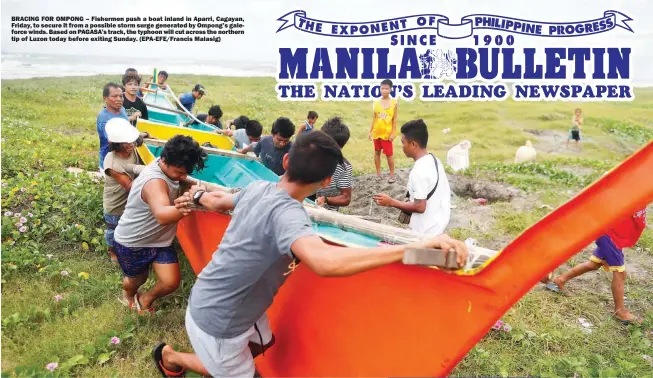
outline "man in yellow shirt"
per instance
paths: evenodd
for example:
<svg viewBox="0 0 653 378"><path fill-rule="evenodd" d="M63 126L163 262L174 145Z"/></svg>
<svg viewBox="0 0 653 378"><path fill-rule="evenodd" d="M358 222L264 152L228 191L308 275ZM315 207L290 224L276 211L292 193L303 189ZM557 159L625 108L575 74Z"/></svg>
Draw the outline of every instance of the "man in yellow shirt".
<svg viewBox="0 0 653 378"><path fill-rule="evenodd" d="M390 177L388 183L395 183L393 152L393 141L396 135L397 105L397 100L390 97L390 92L393 84L391 80L387 79L381 82L380 90L381 92L381 99L377 100L373 103L373 118L368 136L368 139L374 142L375 157L374 158L377 175L381 179L381 152L383 151L387 158L390 173Z"/></svg>

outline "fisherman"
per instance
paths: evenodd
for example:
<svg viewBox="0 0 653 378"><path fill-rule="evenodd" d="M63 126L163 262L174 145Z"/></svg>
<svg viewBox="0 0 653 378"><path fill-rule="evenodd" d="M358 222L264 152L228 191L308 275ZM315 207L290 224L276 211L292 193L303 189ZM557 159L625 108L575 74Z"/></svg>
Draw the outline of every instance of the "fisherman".
<svg viewBox="0 0 653 378"><path fill-rule="evenodd" d="M125 276L123 280L123 294L119 299L122 303L143 313L154 312L152 304L156 299L168 295L176 290L180 282L180 274L177 253L172 244L176 231L178 221L189 214L188 210L180 205L184 199L179 199L179 183L194 171L203 169L205 154L198 143L189 136L177 135L167 141L159 158L147 166L132 183L125 210L120 219L114 235L116 256ZM137 291L147 280L151 266L158 277L155 285L148 291L142 294Z"/></svg>
<svg viewBox="0 0 653 378"><path fill-rule="evenodd" d="M225 128L228 129L232 129L232 128L236 130L240 129L244 129L246 125L249 121L249 117L242 115L232 120L227 120L225 123Z"/></svg>
<svg viewBox="0 0 653 378"><path fill-rule="evenodd" d="M253 147L260 141L263 128L261 124L256 120L249 120L244 128L234 130L226 129L223 134L230 137L234 137L235 145L239 153L243 149L250 145L253 145Z"/></svg>
<svg viewBox="0 0 653 378"><path fill-rule="evenodd" d="M216 127L217 129L222 130L223 126L221 119L223 112L218 104L210 107L208 113L201 113L196 116L197 120L202 122ZM192 119L184 125L187 126L200 124L198 122Z"/></svg>
<svg viewBox="0 0 653 378"><path fill-rule="evenodd" d="M135 74L133 75L139 76L137 70L133 68L128 68L125 72L123 76L129 74ZM143 92L140 90L140 86L137 93L137 96L140 98L144 97L143 96ZM121 85L121 89L124 93L126 90L126 89L124 85L125 84Z"/></svg>
<svg viewBox="0 0 653 378"><path fill-rule="evenodd" d="M205 376L223 377L232 376L252 377L256 373L254 358L272 346L275 341L266 313L278 291L299 260L321 277L349 276L402 260L404 251L407 247L436 248L456 251L458 265L462 266L468 253L464 244L443 235L409 245L369 248L346 248L329 245L316 235L309 216L301 205L305 198L321 188L328 187L337 165L343 162L341 149L333 139L321 131L314 131L298 136L289 153L283 156L284 174L279 182L255 181L234 195L223 192L207 192L196 186L184 195L185 200L219 212L234 210L231 223L212 259L199 275L191 292L185 318L186 330L195 353L182 353L161 342L151 350L157 367L164 376L180 376L188 369Z"/></svg>
<svg viewBox="0 0 653 378"><path fill-rule="evenodd" d="M140 136L138 130L127 121L121 118L113 118L106 124L106 133L109 143L109 151L104 160L104 173L105 183L103 193L103 202L104 218L107 229L105 233L105 238L108 248L108 252L111 262L119 264L114 251L114 232L124 211L130 189L135 178L146 166L141 165L135 149L138 140Z"/></svg>
<svg viewBox="0 0 653 378"><path fill-rule="evenodd" d="M205 88L200 84L196 84L193 89L192 92L183 94L179 97L179 101L183 107L181 109L182 111L184 107L188 112L191 112L196 100L201 99L205 92Z"/></svg>
<svg viewBox="0 0 653 378"><path fill-rule="evenodd" d="M123 107L125 110L129 120L134 127L136 125L138 117L146 120L149 118L147 107L142 99L138 95L141 81L141 77L136 73L126 73L122 78L122 83L125 88L123 103Z"/></svg>
<svg viewBox="0 0 653 378"><path fill-rule="evenodd" d="M330 210L338 212L341 206L348 206L351 201L353 181L353 173L352 166L347 159L343 157L343 161L337 165L331 181L327 188L320 188L316 194L316 204ZM327 120L321 128L322 131L333 138L342 150L350 138L350 132L348 127L342 121L340 117L334 117Z"/></svg>
<svg viewBox="0 0 653 378"><path fill-rule="evenodd" d="M289 139L295 134L295 127L291 120L285 117L280 117L272 124L271 135L262 137L258 143L254 146L250 145L240 151L241 153L246 154L251 151L254 151L264 165L278 175L281 176L285 173L285 168L283 165L283 158L290 150L292 144Z"/></svg>
<svg viewBox="0 0 653 378"><path fill-rule="evenodd" d="M401 128L401 138L403 150L406 156L414 160L415 164L409 175L406 197L410 201L398 201L383 193L373 197L377 204L381 206L393 207L401 210L400 222L409 224L411 230L422 234L435 235L442 234L450 221L450 204L451 194L450 187L443 164L433 155L427 151L428 135L428 128L422 119L407 122Z"/></svg>
<svg viewBox="0 0 653 378"><path fill-rule="evenodd" d="M318 118L318 113L315 111L310 110L312 111L309 111L305 120L301 122L300 126L298 130L297 135L301 135L302 133L312 131L316 122Z"/></svg>
<svg viewBox="0 0 653 378"><path fill-rule="evenodd" d="M107 83L103 89L103 99L106 105L98 114L96 122L96 129L98 133L100 147L99 154L99 164L100 172L104 175L104 161L105 157L109 151L109 144L106 133L105 127L108 121L116 117L128 120L128 117L125 110L122 105L124 100L122 91L116 83Z"/></svg>
<svg viewBox="0 0 653 378"><path fill-rule="evenodd" d="M157 75L157 83L159 88L163 90L167 90L167 85L164 83L167 81L168 77L168 73L165 71L159 71ZM154 77L150 76L149 82L153 82Z"/></svg>

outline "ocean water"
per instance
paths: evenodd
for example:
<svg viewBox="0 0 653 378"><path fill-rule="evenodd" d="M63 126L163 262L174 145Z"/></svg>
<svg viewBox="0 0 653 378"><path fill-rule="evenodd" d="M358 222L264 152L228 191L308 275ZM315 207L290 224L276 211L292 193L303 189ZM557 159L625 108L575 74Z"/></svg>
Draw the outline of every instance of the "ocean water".
<svg viewBox="0 0 653 378"><path fill-rule="evenodd" d="M172 74L191 74L221 76L250 77L275 77L276 63L252 63L228 61L222 61L218 62L174 59L168 59L164 62L159 59L115 57L75 56L40 54L1 53L1 79L23 79L41 77L89 76L101 74L120 74L130 67L136 68L140 74L146 77L155 67L160 70L165 70Z"/></svg>

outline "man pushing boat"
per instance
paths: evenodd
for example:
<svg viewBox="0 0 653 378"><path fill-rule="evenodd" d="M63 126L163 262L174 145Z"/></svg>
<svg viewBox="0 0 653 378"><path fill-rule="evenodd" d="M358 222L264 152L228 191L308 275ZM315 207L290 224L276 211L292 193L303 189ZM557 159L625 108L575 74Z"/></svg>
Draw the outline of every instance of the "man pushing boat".
<svg viewBox="0 0 653 378"><path fill-rule="evenodd" d="M125 209L115 230L114 237L114 251L125 276L123 280L123 295L119 298L122 303L136 309L141 313L153 312L152 301L171 293L180 285L180 274L177 254L172 245L176 232L177 222L190 212L181 204L184 200L179 198L179 183L194 171L203 169L205 155L198 143L188 136L176 135L165 144L160 157L144 168L140 174L132 183ZM146 282L149 273L151 266L158 277L155 285L146 293L138 293L138 289Z"/></svg>
<svg viewBox="0 0 653 378"><path fill-rule="evenodd" d="M266 313L279 289L300 261L319 276L349 276L402 260L406 247L433 248L455 251L458 265L463 266L468 253L464 244L443 234L425 241L408 245L371 248L346 248L327 245L313 230L311 220L301 204L305 198L320 189L328 187L338 164L343 162L341 149L334 139L320 130L298 136L289 152L282 157L284 173L278 183L256 180L235 195L224 192L206 192L203 188L195 186L181 198L179 205L189 208L193 202L213 211L223 212L233 210L232 219L217 250L208 264L199 275L191 293L185 318L186 330L195 353L182 353L161 342L151 350L157 367L164 376L181 376L187 368L206 376L255 376L254 358L272 346L275 341Z"/></svg>

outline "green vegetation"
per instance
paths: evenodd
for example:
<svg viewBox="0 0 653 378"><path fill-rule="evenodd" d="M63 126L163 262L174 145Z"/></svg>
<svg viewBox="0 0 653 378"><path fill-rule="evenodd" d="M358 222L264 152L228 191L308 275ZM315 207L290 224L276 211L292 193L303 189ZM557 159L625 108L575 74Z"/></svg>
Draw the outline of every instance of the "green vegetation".
<svg viewBox="0 0 653 378"><path fill-rule="evenodd" d="M151 346L160 339L178 343L177 348L191 350L183 328L185 305L195 277L186 260L182 259L182 285L177 292L159 302L156 316L140 319L117 302L121 283L120 271L107 259L102 216L102 183L84 174L77 176L64 172L67 166L96 171L98 144L94 118L102 107L101 86L117 77L94 77L2 81L2 366L3 376L157 376L149 355ZM557 207L569 198L568 190L576 191L591 183L653 137L653 90L636 90L636 102L581 104L587 119L582 131L586 142L582 153L563 148L574 104L555 102L440 103L402 102L399 107L399 123L412 118L425 118L431 133L429 148L445 161L447 149L466 138L472 142L470 157L474 165L464 175L506 182L538 195L542 203ZM491 331L455 369L454 375L651 376L651 363L642 356L653 356L653 295L649 280L628 279L626 286L627 303L645 320L643 328L623 328L610 319L609 275L600 272L594 282L604 289L570 285L578 290L571 296L557 296L536 288L512 308L503 319L513 326L511 331ZM195 105L205 112L211 104L220 103L227 119L243 114L261 121L268 130L276 117L287 116L299 123L310 109L319 112L318 125L330 116L342 116L353 132L345 153L358 175L374 171L370 143L367 138L372 105L353 102L280 103L276 99L273 80L184 76L171 76L170 84L180 93L201 82L209 94ZM547 214L547 208L517 213L506 203L493 205L495 223L491 233L481 234L465 229L453 230L454 237L487 240L497 235L512 238ZM516 148L530 138L538 150L537 164L511 164ZM648 229L640 241L638 259L649 273L653 268L653 230ZM576 320L582 316L595 325L591 334L584 333ZM398 167L408 167L412 163L400 153L400 141L396 141ZM58 364L52 373L45 367L50 363ZM525 133L524 128L542 133Z"/></svg>

